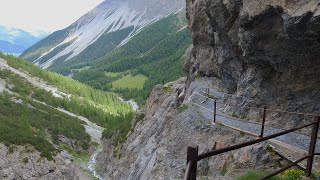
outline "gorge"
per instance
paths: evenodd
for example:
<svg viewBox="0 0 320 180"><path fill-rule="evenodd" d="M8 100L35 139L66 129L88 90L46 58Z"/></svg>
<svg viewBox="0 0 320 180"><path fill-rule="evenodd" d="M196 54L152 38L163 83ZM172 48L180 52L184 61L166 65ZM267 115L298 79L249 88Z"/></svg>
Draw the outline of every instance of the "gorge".
<svg viewBox="0 0 320 180"><path fill-rule="evenodd" d="M104 176L109 179L164 179L169 178L178 179L182 178L186 160L186 151L191 142L199 145L200 152L211 150L215 143L218 148L245 141L251 138L228 128L211 125L212 119L207 119L198 107L187 102L193 94L203 92L207 88L227 95L221 97L225 102L242 106L262 107L266 105L270 108L281 109L285 111L319 113L319 102L320 93L318 49L319 45L319 9L316 1L298 1L290 0L270 1L260 0L256 1L242 0L233 1L225 0L187 0L187 12L188 26L192 33L193 44L185 57L184 69L188 77L162 86L156 86L149 97L142 112L144 118L134 120L139 121L125 142L120 145L113 145L111 140L104 139L104 150L98 157ZM265 143L211 158L200 165L200 177L223 179L222 174L232 177L252 169L264 170L277 168L282 160L268 151L268 145ZM294 127L314 120L306 117L284 115L280 113L274 113L266 124L282 128ZM224 106L219 110L227 114L240 114L251 120L261 121L261 113L239 108L235 109L229 106Z"/></svg>
<svg viewBox="0 0 320 180"><path fill-rule="evenodd" d="M0 53L0 179L114 179L118 180L183 179L186 170L187 146L198 146L200 153L258 139L261 121L266 120L266 135L310 123L320 114L320 53L320 12L318 1L312 0L134 0L105 0L96 8L65 29L55 32L24 52L21 57L29 61ZM202 160L198 165L198 179L216 179L220 180L247 179L247 173L259 174L250 179L258 179L263 175L284 167L308 152L311 128L301 131ZM295 173L306 179L299 169L304 168L306 163L302 163L277 177L284 179ZM320 161L316 157L313 175L317 177ZM265 109L271 110L266 117L262 117ZM219 106L215 106L215 100L219 100ZM295 112L313 114L307 116ZM215 123L213 113L218 115Z"/></svg>

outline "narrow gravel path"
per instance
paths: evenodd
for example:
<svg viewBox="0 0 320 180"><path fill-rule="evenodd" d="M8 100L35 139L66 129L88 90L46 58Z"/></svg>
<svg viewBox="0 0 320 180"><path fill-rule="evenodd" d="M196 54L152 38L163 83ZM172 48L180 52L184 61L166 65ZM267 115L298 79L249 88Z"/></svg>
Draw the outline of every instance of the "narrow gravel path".
<svg viewBox="0 0 320 180"><path fill-rule="evenodd" d="M211 99L207 99L201 95L195 94L190 98L188 103L194 107L194 108L200 112L201 112L208 122L209 124L213 119L213 113L214 101ZM260 134L261 128L261 124L255 123L253 122L237 120L237 119L229 117L226 115L220 112L218 113L224 116L221 116L217 115L217 122L223 123L223 124L241 129L247 131L257 134ZM309 146L310 142L310 137L302 134L293 132L285 135L280 136L276 138L275 139L280 141L291 145L303 150L308 151ZM264 134L265 136L277 133L283 131L283 130L276 128L268 126L265 126ZM316 152L320 152L320 141L318 141L317 144L316 148Z"/></svg>

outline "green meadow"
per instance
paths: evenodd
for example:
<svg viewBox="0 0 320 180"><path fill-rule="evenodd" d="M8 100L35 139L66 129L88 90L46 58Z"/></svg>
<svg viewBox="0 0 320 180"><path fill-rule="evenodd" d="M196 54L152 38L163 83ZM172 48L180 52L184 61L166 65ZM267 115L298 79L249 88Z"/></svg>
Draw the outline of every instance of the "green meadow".
<svg viewBox="0 0 320 180"><path fill-rule="evenodd" d="M148 78L145 75L139 74L135 76L129 75L125 76L113 82L112 83L112 88L127 89L142 89L144 86L145 82Z"/></svg>

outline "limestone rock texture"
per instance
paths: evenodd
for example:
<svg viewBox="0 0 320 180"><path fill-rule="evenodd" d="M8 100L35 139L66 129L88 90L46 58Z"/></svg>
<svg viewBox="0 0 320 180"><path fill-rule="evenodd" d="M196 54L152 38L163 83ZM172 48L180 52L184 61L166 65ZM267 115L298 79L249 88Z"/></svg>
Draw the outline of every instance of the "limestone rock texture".
<svg viewBox="0 0 320 180"><path fill-rule="evenodd" d="M88 179L82 172L79 167L75 166L71 159L70 155L64 152L61 152L56 155L52 161L49 161L45 158L41 157L39 152L31 145L25 146L14 146L12 150L3 144L0 144L0 179L3 180L59 180L63 179L68 180L77 180Z"/></svg>
<svg viewBox="0 0 320 180"><path fill-rule="evenodd" d="M320 42L320 17L319 2L315 0L187 0L187 16L193 40L193 46L190 51L188 60L185 64L185 69L189 75L189 84L194 80L195 74L212 78L212 86L223 92L239 96L242 96L233 102L238 105L248 105L258 107L266 105L270 108L288 111L316 113L320 113ZM286 125L296 125L311 119L280 115L269 118L275 123ZM294 121L288 121L289 117Z"/></svg>

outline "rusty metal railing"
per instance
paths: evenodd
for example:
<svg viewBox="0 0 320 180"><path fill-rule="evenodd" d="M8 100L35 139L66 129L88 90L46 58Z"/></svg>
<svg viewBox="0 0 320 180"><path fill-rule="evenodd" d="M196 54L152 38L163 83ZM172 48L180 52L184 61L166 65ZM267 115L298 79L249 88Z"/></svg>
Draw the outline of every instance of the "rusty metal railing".
<svg viewBox="0 0 320 180"><path fill-rule="evenodd" d="M265 105L263 108L249 107L250 108L259 109L263 110L263 114L261 126L260 138L258 139L235 145L220 149L215 150L201 154L198 154L198 146L192 146L188 147L187 156L187 166L184 179L187 180L196 180L197 172L197 162L203 159L207 158L224 153L239 149L265 141L271 139L293 132L297 131L304 128L312 126L311 138L309 146L309 150L308 155L301 158L285 167L284 167L265 177L260 180L265 180L277 175L286 170L296 165L302 161L307 159L307 164L305 172L307 176L310 176L312 172L312 167L315 155L320 155L320 154L316 153L315 152L318 133L319 126L320 122L320 116L315 114L294 112L288 112L284 111L267 109ZM315 121L311 123L295 128L292 128L288 130L281 131L281 132L270 135L264 137L264 131L267 111L274 112L279 112L291 114L296 114L300 115L313 116L315 117ZM217 103L218 105L217 99L213 99L214 101L213 117L214 115L213 121L216 122L217 110Z"/></svg>
<svg viewBox="0 0 320 180"><path fill-rule="evenodd" d="M218 102L218 99L207 97L201 94L197 93L194 94L196 94L206 98L210 99L214 101L213 109L212 110L201 106L201 107L206 109L212 112L213 114L213 122L216 123L217 117L217 115L225 117L227 117L223 115L216 113L218 112L217 107L218 104L222 105L226 105L231 107L240 108L245 108L250 109L261 110L262 112L261 130L259 134L260 137L263 137L264 133L266 120L267 114L269 112L284 113L294 115L302 115L310 117L319 117L320 115L320 114L316 114L300 112L293 112L280 110L272 109L267 108L267 106L260 107L244 106L239 106L231 104L224 103L222 102ZM270 127L281 129L283 129L279 127L275 127L271 126ZM252 123L258 124L257 122L249 122ZM199 104L193 103L194 104L198 105ZM232 118L231 116L230 118Z"/></svg>
<svg viewBox="0 0 320 180"><path fill-rule="evenodd" d="M264 137L243 143L235 145L220 149L215 150L201 154L198 154L198 147L188 147L187 158L188 168L186 172L186 175L184 179L189 180L196 180L197 168L197 162L201 160L206 158L235 150L262 142L271 139L305 128L311 126L313 126L312 130L311 139L309 147L309 154L306 156L281 169L270 175L263 178L261 179L267 179L276 175L280 173L306 159L307 159L306 175L310 176L312 171L312 166L314 158L314 156L319 154L315 154L316 143L320 120L320 117L317 117L315 122L295 128L294 128L277 133Z"/></svg>
<svg viewBox="0 0 320 180"><path fill-rule="evenodd" d="M198 154L198 147L188 147L187 160L187 166L185 174L185 180L194 179L196 179L197 169L197 163L198 159L196 155L195 157L195 154Z"/></svg>

